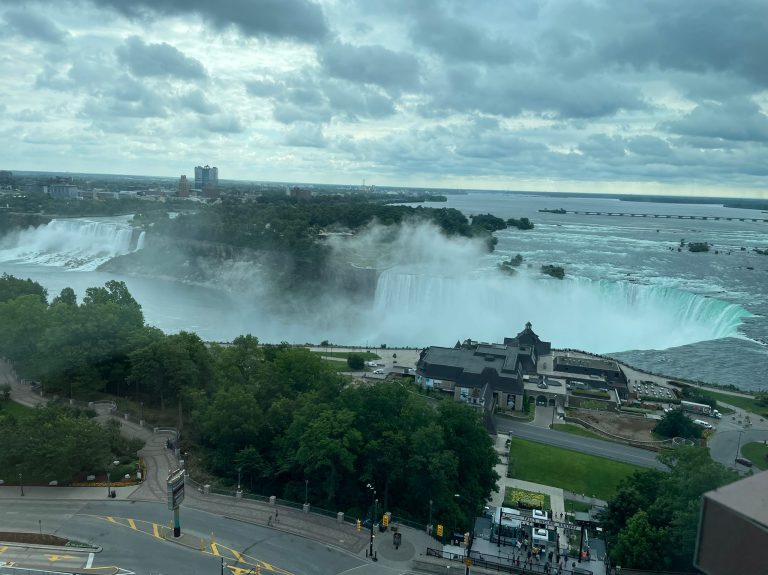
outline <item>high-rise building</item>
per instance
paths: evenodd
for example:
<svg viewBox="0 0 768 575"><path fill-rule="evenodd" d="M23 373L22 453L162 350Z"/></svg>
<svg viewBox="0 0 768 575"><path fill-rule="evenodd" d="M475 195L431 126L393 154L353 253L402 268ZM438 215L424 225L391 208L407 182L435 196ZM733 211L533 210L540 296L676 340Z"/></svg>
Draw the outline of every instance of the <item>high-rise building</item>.
<svg viewBox="0 0 768 575"><path fill-rule="evenodd" d="M205 166L195 166L195 189L204 190L207 188L218 188L218 168L207 165Z"/></svg>
<svg viewBox="0 0 768 575"><path fill-rule="evenodd" d="M178 197L189 197L189 183L187 179L186 175L181 175L179 180L178 187Z"/></svg>

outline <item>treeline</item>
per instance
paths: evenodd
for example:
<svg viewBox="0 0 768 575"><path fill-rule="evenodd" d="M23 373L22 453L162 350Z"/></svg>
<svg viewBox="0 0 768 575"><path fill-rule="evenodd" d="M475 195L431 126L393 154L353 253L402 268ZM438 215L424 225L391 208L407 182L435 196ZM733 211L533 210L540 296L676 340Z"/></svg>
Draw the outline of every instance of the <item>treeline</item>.
<svg viewBox="0 0 768 575"><path fill-rule="evenodd" d="M399 384L383 383L372 386L352 386L318 355L284 345L262 346L254 336L240 336L229 346L206 346L197 335L188 333L169 335L144 325L141 309L122 282L109 282L103 287L89 288L80 304L69 287L48 304L46 291L36 283L6 275L0 278L0 323L7 328L0 333L0 353L14 362L20 375L40 379L46 391L75 396L104 393L127 395L148 405L180 405L184 414L184 450L190 452L193 464L233 484L239 469L247 489L301 501L307 479L312 503L363 517L371 500L366 483L375 485L381 506L398 514L425 522L432 499L434 519L465 530L471 517L494 489L496 453L477 412L468 406L444 401L436 408Z"/></svg>
<svg viewBox="0 0 768 575"><path fill-rule="evenodd" d="M96 216L110 216L128 214L137 212L164 211L175 207L180 209L184 204L176 206L169 204L132 198L110 199L100 199L96 200L71 198L53 198L43 192L29 192L22 195L7 196L3 198L3 202L8 205L8 211L12 212L45 215L62 215L79 217ZM37 225L41 222L32 221Z"/></svg>
<svg viewBox="0 0 768 575"><path fill-rule="evenodd" d="M659 459L671 468L668 473L656 470L637 472L622 482L615 497L611 500L602 516L603 525L614 564L627 568L669 572L690 572L696 543L702 496L706 492L735 481L739 477L737 473L712 460L706 448L677 448L674 453L660 455Z"/></svg>
<svg viewBox="0 0 768 575"><path fill-rule="evenodd" d="M85 480L87 475L98 475L111 472L113 481L121 478L123 473L135 472L136 451L141 448L141 442L127 439L120 434L120 425L113 421L101 426L89 413L53 404L32 410L29 416L18 417L0 412L0 476L6 483L17 482L19 473L26 484L57 482L66 483L76 479ZM113 461L119 461L119 466L113 466Z"/></svg>

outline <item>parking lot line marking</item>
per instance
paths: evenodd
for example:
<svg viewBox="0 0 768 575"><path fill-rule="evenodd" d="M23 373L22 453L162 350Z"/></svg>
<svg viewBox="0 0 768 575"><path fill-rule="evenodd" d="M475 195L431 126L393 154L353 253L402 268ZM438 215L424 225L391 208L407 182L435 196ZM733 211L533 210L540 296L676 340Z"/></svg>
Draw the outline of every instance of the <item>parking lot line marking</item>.
<svg viewBox="0 0 768 575"><path fill-rule="evenodd" d="M159 525L156 523L152 523L153 529L153 536L159 539L163 539L162 538L160 535L159 529Z"/></svg>
<svg viewBox="0 0 768 575"><path fill-rule="evenodd" d="M219 557L221 556L216 543L211 543L210 546L212 552L215 556Z"/></svg>
<svg viewBox="0 0 768 575"><path fill-rule="evenodd" d="M118 523L115 520L112 516L106 516L106 520L112 523Z"/></svg>
<svg viewBox="0 0 768 575"><path fill-rule="evenodd" d="M92 566L92 565L94 558L95 553L89 553L88 559L85 566L86 569L90 569Z"/></svg>
<svg viewBox="0 0 768 575"><path fill-rule="evenodd" d="M128 523L131 529L136 530L137 530L136 525L134 520L129 518L128 521Z"/></svg>

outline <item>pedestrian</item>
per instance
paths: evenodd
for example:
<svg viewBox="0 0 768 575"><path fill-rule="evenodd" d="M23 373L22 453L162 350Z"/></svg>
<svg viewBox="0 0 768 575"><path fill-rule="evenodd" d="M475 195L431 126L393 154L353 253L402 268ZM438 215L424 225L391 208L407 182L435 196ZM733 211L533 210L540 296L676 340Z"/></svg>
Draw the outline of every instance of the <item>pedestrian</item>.
<svg viewBox="0 0 768 575"><path fill-rule="evenodd" d="M276 508L275 515L275 522L276 524L279 523L279 519L278 518L279 514L279 510L277 509Z"/></svg>
<svg viewBox="0 0 768 575"><path fill-rule="evenodd" d="M272 524L272 516L271 513L268 519L268 526L271 526Z"/></svg>

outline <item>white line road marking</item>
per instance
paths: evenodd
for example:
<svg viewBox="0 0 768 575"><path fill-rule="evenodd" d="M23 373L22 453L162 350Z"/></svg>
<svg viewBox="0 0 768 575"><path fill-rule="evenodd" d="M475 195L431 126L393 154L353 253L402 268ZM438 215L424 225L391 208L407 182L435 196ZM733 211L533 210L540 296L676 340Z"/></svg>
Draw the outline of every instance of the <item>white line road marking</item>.
<svg viewBox="0 0 768 575"><path fill-rule="evenodd" d="M94 558L94 553L89 553L88 559L86 564L85 567L86 569L90 569L92 565Z"/></svg>

